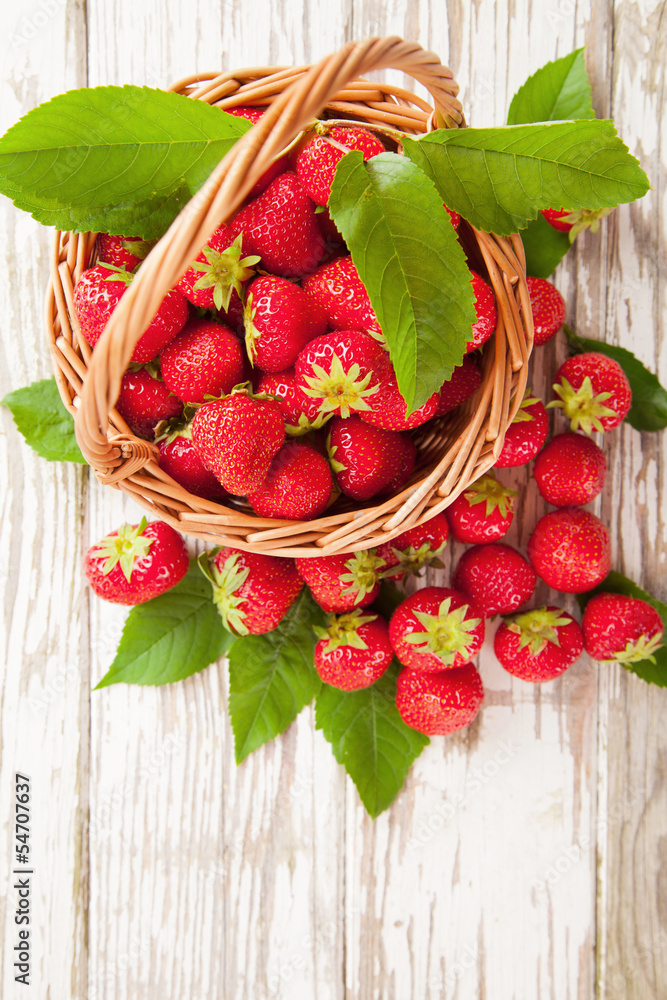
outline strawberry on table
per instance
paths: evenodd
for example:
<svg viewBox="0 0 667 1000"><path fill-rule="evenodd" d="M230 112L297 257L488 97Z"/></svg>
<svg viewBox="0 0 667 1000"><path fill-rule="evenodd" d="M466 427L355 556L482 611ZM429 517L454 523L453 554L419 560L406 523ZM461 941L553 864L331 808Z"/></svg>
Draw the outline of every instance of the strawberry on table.
<svg viewBox="0 0 667 1000"><path fill-rule="evenodd" d="M576 662L584 648L583 632L580 626L567 612L554 606L543 606L505 619L497 630L494 640L494 652L501 665L511 674L523 680L538 683L557 678Z"/></svg>
<svg viewBox="0 0 667 1000"><path fill-rule="evenodd" d="M365 287L361 281L352 258L348 255L337 258L322 265L303 280L303 289L324 309L328 323L333 329L344 330L350 329L364 332L383 342L382 332Z"/></svg>
<svg viewBox="0 0 667 1000"><path fill-rule="evenodd" d="M538 522L528 542L528 554L531 562L538 575L553 589L566 593L582 593L599 585L609 573L611 562L610 537L607 529L599 518L585 510L572 506L558 509L543 516Z"/></svg>
<svg viewBox="0 0 667 1000"><path fill-rule="evenodd" d="M478 653L483 643L485 630L483 616L475 604L464 594L454 589L438 587L427 587L417 591L400 604L393 613L389 626L389 635L396 655L403 665L414 670L433 672L465 665Z"/></svg>
<svg viewBox="0 0 667 1000"><path fill-rule="evenodd" d="M293 559L272 557L264 554L246 552L230 547L222 547L202 554L198 564L213 586L213 600L225 626L231 632L238 635L263 634L276 628L296 599L304 584L298 573Z"/></svg>
<svg viewBox="0 0 667 1000"><path fill-rule="evenodd" d="M564 299L555 286L545 279L527 276L527 284L533 317L534 329L534 346L540 346L550 340L561 328L565 319L566 308Z"/></svg>
<svg viewBox="0 0 667 1000"><path fill-rule="evenodd" d="M177 417L182 413L183 407L182 401L175 396L160 378L155 376L151 370L142 367L135 370L130 369L122 375L120 393L116 403L116 408L136 436L151 440L155 437L155 426L162 421Z"/></svg>
<svg viewBox="0 0 667 1000"><path fill-rule="evenodd" d="M254 267L260 259L257 255L243 256L242 234L237 234L230 225L222 225L216 229L195 260L178 280L175 287L185 295L188 300L196 306L207 309L229 310L232 301L238 304L244 293L245 283L255 274Z"/></svg>
<svg viewBox="0 0 667 1000"><path fill-rule="evenodd" d="M569 420L572 432L579 429L590 435L593 431L606 432L618 426L625 419L632 402L630 384L621 366L614 360L598 352L586 352L568 359L557 371L553 388L557 398L548 404L548 408L559 408Z"/></svg>
<svg viewBox="0 0 667 1000"><path fill-rule="evenodd" d="M361 420L359 416L353 415L347 418L334 417L327 438L327 448L331 465L338 485L345 494L357 500L367 500L376 495L399 489L407 480L413 471L417 454L416 447L409 435L380 429Z"/></svg>
<svg viewBox="0 0 667 1000"><path fill-rule="evenodd" d="M253 365L267 372L280 372L291 367L306 344L325 333L328 324L323 308L300 287L287 279L271 276L263 276L255 279L248 287L244 313L245 342L248 355Z"/></svg>
<svg viewBox="0 0 667 1000"><path fill-rule="evenodd" d="M449 526L445 513L438 513L422 524L409 529L378 548L378 555L386 562L382 576L392 578L401 577L408 573L418 576L425 565L443 569L442 559L449 535Z"/></svg>
<svg viewBox="0 0 667 1000"><path fill-rule="evenodd" d="M531 395L530 389L527 389L521 405L512 422L507 428L502 448L494 466L500 468L521 466L533 459L543 446L548 432L548 417L545 406L540 399Z"/></svg>
<svg viewBox="0 0 667 1000"><path fill-rule="evenodd" d="M315 125L316 136L306 144L297 156L296 165L296 173L305 191L317 205L327 205L337 165L344 155L351 150L360 150L365 160L385 151L383 144L368 130L356 127L329 126L323 122Z"/></svg>
<svg viewBox="0 0 667 1000"><path fill-rule="evenodd" d="M99 232L95 240L96 263L110 264L131 271L135 271L148 254L156 240L146 241L139 238L108 234Z"/></svg>
<svg viewBox="0 0 667 1000"><path fill-rule="evenodd" d="M239 339L230 328L214 321L202 319L193 319L188 322L181 331L163 350L160 356L161 371L165 384L180 399L188 403L203 403L207 397L230 393L233 388L244 381L244 356Z"/></svg>
<svg viewBox="0 0 667 1000"><path fill-rule="evenodd" d="M310 558L297 558L296 563L299 572L308 585L315 600L328 612L341 613L370 605L377 597L380 590L380 577L385 565L384 560L372 549L357 552Z"/></svg>
<svg viewBox="0 0 667 1000"><path fill-rule="evenodd" d="M84 565L85 574L92 589L100 597L110 602L126 605L136 605L148 601L174 587L187 573L189 566L188 553L182 536L166 523L159 521L148 523L144 517L138 525L125 524L109 534L87 552Z"/></svg>
<svg viewBox="0 0 667 1000"><path fill-rule="evenodd" d="M476 545L464 552L458 563L453 578L453 585L468 595L487 618L500 614L508 614L518 609L532 597L536 583L535 570L519 552L502 542L485 545Z"/></svg>
<svg viewBox="0 0 667 1000"><path fill-rule="evenodd" d="M453 536L457 541L473 543L488 543L497 541L505 535L510 527L514 516L513 505L517 491L504 486L492 473L487 473L471 484L454 501L445 511Z"/></svg>
<svg viewBox="0 0 667 1000"><path fill-rule="evenodd" d="M471 271L471 282L475 298L476 320L472 327L473 339L467 343L466 351L469 352L482 346L492 335L495 331L497 323L497 313L495 297L490 285L476 273Z"/></svg>
<svg viewBox="0 0 667 1000"><path fill-rule="evenodd" d="M398 675L396 705L403 721L412 728L427 735L446 735L470 724L479 712L484 696L484 690L480 675L471 663L460 668L431 673L404 668Z"/></svg>
<svg viewBox="0 0 667 1000"><path fill-rule="evenodd" d="M604 453L591 439L581 434L567 432L555 436L538 455L535 461L533 473L541 495L548 503L558 507L587 504L597 497L603 489L607 466Z"/></svg>
<svg viewBox="0 0 667 1000"><path fill-rule="evenodd" d="M588 228L595 234L599 230L600 219L610 214L615 209L611 208L569 210L564 208L556 209L551 208L541 211L544 217L555 230L568 233L572 243L578 234Z"/></svg>
<svg viewBox="0 0 667 1000"><path fill-rule="evenodd" d="M348 418L353 411L370 412L371 400L379 393L381 380L388 364L384 350L379 343L366 334L354 330L338 331L313 339L299 354L295 367L297 381L305 395L317 403L317 412L324 414L333 413Z"/></svg>
<svg viewBox="0 0 667 1000"><path fill-rule="evenodd" d="M583 632L586 652L593 658L601 662L619 662L624 665L646 660L656 663L654 653L661 648L664 630L663 621L657 610L644 600L624 595L602 592L592 597L586 606L583 618Z"/></svg>
<svg viewBox="0 0 667 1000"><path fill-rule="evenodd" d="M555 229L562 232L570 232L573 226L572 222L567 221L567 218L570 214L570 210L563 208L558 209L551 208L542 210L542 214L546 221Z"/></svg>
<svg viewBox="0 0 667 1000"><path fill-rule="evenodd" d="M292 520L311 520L324 512L330 500L333 488L333 478L327 460L313 448L299 441L291 440L284 444L272 460L265 479L259 487L248 493L248 501L255 512L262 517Z"/></svg>
<svg viewBox="0 0 667 1000"><path fill-rule="evenodd" d="M393 659L393 649L390 643L387 622L377 613L356 610L339 616L330 615L326 628L314 627L319 640L314 653L315 668L323 682L344 691L358 690L369 686L381 677Z"/></svg>

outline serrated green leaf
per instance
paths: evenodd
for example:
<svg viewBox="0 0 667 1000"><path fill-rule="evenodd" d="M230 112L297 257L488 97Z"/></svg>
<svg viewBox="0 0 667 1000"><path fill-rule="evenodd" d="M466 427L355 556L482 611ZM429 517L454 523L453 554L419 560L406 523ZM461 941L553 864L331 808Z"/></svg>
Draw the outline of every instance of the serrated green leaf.
<svg viewBox="0 0 667 1000"><path fill-rule="evenodd" d="M325 614L305 587L277 628L265 634L237 637L229 650L230 686L229 709L235 740L236 762L240 762L253 751L285 730L305 705L309 703L320 689L321 681L314 667L313 654L317 638L312 627L326 624Z"/></svg>
<svg viewBox="0 0 667 1000"><path fill-rule="evenodd" d="M634 582L622 574L612 570L602 583L590 591L577 595L577 600L583 613L590 599L600 593L611 593L620 594L644 600L654 608L662 618L665 635L667 637L667 605L657 600L637 586ZM629 664L623 663L623 667L647 682L658 686L667 687L667 646L663 646L654 653L655 663L648 660L644 660Z"/></svg>
<svg viewBox="0 0 667 1000"><path fill-rule="evenodd" d="M96 684L96 689L117 683L160 685L181 680L200 671L225 654L232 643L233 637L223 626L211 598L210 585L200 573L196 560L192 560L187 574L177 586L150 601L132 608L126 621L115 659L106 675Z"/></svg>
<svg viewBox="0 0 667 1000"><path fill-rule="evenodd" d="M546 64L529 77L513 97L508 114L507 125L514 125L524 123L563 120L590 119L596 117L592 105L592 92L584 61L584 49L580 48L562 58Z"/></svg>
<svg viewBox="0 0 667 1000"><path fill-rule="evenodd" d="M24 437L27 443L42 457L52 461L68 461L86 464L86 460L80 450L76 441L73 418L63 404L54 378L42 380L8 394L0 402L9 408L19 431Z"/></svg>
<svg viewBox="0 0 667 1000"><path fill-rule="evenodd" d="M331 744L336 760L343 765L356 786L363 804L371 817L375 818L390 805L402 787L406 776L413 762L430 741L428 737L408 727L401 718L395 704L396 678L401 666L395 660L384 675L372 686L358 691L344 692L324 684L316 700L316 728L322 730L325 737Z"/></svg>
<svg viewBox="0 0 667 1000"><path fill-rule="evenodd" d="M659 431L667 427L667 392L653 373L649 372L630 350L592 339L579 337L569 327L563 326L572 353L599 352L618 362L628 378L632 394L632 406L625 419L631 426L640 431Z"/></svg>
<svg viewBox="0 0 667 1000"><path fill-rule="evenodd" d="M216 164L252 125L244 119L228 114L203 102L170 92L130 85L78 89L62 94L28 112L0 138L0 190L40 222L78 231L101 230L150 238L162 234L186 202L200 188Z"/></svg>
<svg viewBox="0 0 667 1000"><path fill-rule="evenodd" d="M462 249L435 186L411 161L391 153L380 154L365 162L359 150L345 155L337 167L329 202L330 213L345 240L369 296L388 345L397 380L409 414L422 405L450 377L463 356L476 316L469 272Z"/></svg>
<svg viewBox="0 0 667 1000"><path fill-rule="evenodd" d="M438 129L416 140L403 138L404 153L432 178L446 204L481 230L507 235L525 228L542 209L563 205L572 210L581 208L596 209L610 207L642 197L651 186L639 163L619 138L612 121L592 119L567 122L553 122L484 129Z"/></svg>
<svg viewBox="0 0 667 1000"><path fill-rule="evenodd" d="M548 223L541 213L520 233L526 256L526 271L528 275L535 277L548 278L553 272L572 245L569 240L567 233L558 231Z"/></svg>

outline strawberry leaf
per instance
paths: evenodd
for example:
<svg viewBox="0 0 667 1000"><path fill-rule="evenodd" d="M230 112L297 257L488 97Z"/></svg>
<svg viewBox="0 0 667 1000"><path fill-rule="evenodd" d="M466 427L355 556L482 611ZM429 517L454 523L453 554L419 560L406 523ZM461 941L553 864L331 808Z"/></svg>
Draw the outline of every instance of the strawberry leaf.
<svg viewBox="0 0 667 1000"><path fill-rule="evenodd" d="M625 419L631 426L640 431L658 431L667 427L667 393L654 374L648 371L640 361L629 350L592 339L579 337L565 324L564 329L572 354L591 352L599 352L617 361L629 379L632 395L632 406Z"/></svg>
<svg viewBox="0 0 667 1000"><path fill-rule="evenodd" d="M549 224L541 213L520 232L526 256L526 270L527 274L534 277L547 278L551 275L572 245L567 233L559 231Z"/></svg>
<svg viewBox="0 0 667 1000"><path fill-rule="evenodd" d="M115 659L106 675L96 684L96 689L120 682L132 684L160 685L181 680L200 671L225 654L234 639L225 629L211 600L210 585L200 573L196 560L192 560L187 575L171 590L145 603L132 608L126 621Z"/></svg>
<svg viewBox="0 0 667 1000"><path fill-rule="evenodd" d="M240 763L253 751L285 730L305 705L309 703L320 689L321 681L314 667L313 654L317 639L313 627L327 624L324 613L305 587L277 628L265 634L239 637L234 640L229 652L230 685L229 708L235 740L236 762Z"/></svg>
<svg viewBox="0 0 667 1000"><path fill-rule="evenodd" d="M390 805L402 787L406 776L413 762L430 741L428 737L408 727L401 718L395 704L397 675L401 666L395 661L382 677L370 687L357 691L345 692L324 684L316 700L316 728L322 730L325 737L331 744L336 760L343 765L357 787L361 799L370 817L375 818Z"/></svg>
<svg viewBox="0 0 667 1000"><path fill-rule="evenodd" d="M80 450L76 441L73 419L61 400L54 377L36 382L8 394L0 402L9 408L19 431L24 437L27 443L42 457L52 461L68 461L86 464L86 460Z"/></svg>
<svg viewBox="0 0 667 1000"><path fill-rule="evenodd" d="M654 608L661 615L666 638L667 636L667 605L655 599L622 574L613 571L595 588L576 597L582 613L590 599L600 593L609 593L620 594L644 600ZM633 663L623 664L624 668L635 674L646 682L667 688L667 646L663 646L654 653L655 663L647 659Z"/></svg>
<svg viewBox="0 0 667 1000"><path fill-rule="evenodd" d="M593 119L595 115L592 105L592 92L584 61L584 49L580 48L562 58L546 64L529 77L512 99L508 114L507 125L535 122L583 119Z"/></svg>
<svg viewBox="0 0 667 1000"><path fill-rule="evenodd" d="M612 121L592 119L519 125L484 129L438 129L416 140L403 138L404 153L432 178L447 205L479 229L505 235L524 229L540 210L564 205L571 210L610 208L643 196L651 186L644 172L617 135Z"/></svg>
<svg viewBox="0 0 667 1000"><path fill-rule="evenodd" d="M421 406L450 377L463 356L476 316L469 272L461 246L433 183L408 159L387 152L364 161L360 151L347 153L338 164L329 201L330 213L345 240L366 289L388 345L400 392L406 402L408 415Z"/></svg>
<svg viewBox="0 0 667 1000"><path fill-rule="evenodd" d="M198 100L147 87L113 86L71 90L31 110L0 138L0 191L39 221L63 229L132 234L146 238L160 236L238 138L251 127L251 123Z"/></svg>

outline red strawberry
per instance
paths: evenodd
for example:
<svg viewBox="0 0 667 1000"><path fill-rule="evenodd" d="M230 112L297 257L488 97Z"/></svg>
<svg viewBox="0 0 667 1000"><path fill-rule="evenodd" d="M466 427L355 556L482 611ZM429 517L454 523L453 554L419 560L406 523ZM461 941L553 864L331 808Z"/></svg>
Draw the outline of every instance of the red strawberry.
<svg viewBox="0 0 667 1000"><path fill-rule="evenodd" d="M236 392L231 395L202 405L195 414L192 423L192 437L195 448L205 466L211 469L228 492L237 495L246 495L258 489L266 479L272 460L284 441L284 422L276 401L255 398L245 392Z"/></svg>
<svg viewBox="0 0 667 1000"><path fill-rule="evenodd" d="M513 505L517 491L506 487L490 472L470 484L466 490L458 496L447 509L446 514L453 535L456 541L474 543L488 543L497 541L505 535L510 527L514 516Z"/></svg>
<svg viewBox="0 0 667 1000"><path fill-rule="evenodd" d="M167 524L158 520L147 525L145 517L138 525L125 524L88 550L85 559L85 574L92 589L100 597L108 601L125 605L134 605L146 602L174 587L187 573L189 566L188 554L183 537Z"/></svg>
<svg viewBox="0 0 667 1000"><path fill-rule="evenodd" d="M327 251L333 255L339 254L344 255L347 253L343 238L331 217L328 209L324 209L316 213L318 223L327 247Z"/></svg>
<svg viewBox="0 0 667 1000"><path fill-rule="evenodd" d="M527 283L533 317L534 329L534 343L536 347L542 345L551 339L561 328L565 319L566 308L564 299L555 286L545 279L528 276Z"/></svg>
<svg viewBox="0 0 667 1000"><path fill-rule="evenodd" d="M248 197L253 198L257 197L276 177L287 169L287 164L288 158L285 156L280 156L275 162L271 164L250 191ZM267 109L266 107L258 106L241 106L232 108L225 108L226 112L235 116L245 118L255 124L259 121Z"/></svg>
<svg viewBox="0 0 667 1000"><path fill-rule="evenodd" d="M379 594L380 586L379 580L381 571L384 567L384 560L379 557L374 549L313 558L298 558L296 561L299 572L310 588L314 599L328 612L340 613L367 606L373 602Z"/></svg>
<svg viewBox="0 0 667 1000"><path fill-rule="evenodd" d="M84 338L91 347L95 346L119 301L132 279L132 274L121 268L116 269L111 265L98 265L83 272L74 290L74 307ZM166 294L157 312L135 347L130 362L145 363L154 359L163 347L173 339L184 325L188 317L188 301L176 289L171 289Z"/></svg>
<svg viewBox="0 0 667 1000"><path fill-rule="evenodd" d="M317 401L305 395L297 381L294 368L278 373L262 373L256 384L256 393L275 396L285 421L285 432L291 436L299 436L322 426L332 417L331 413L321 415L318 411L319 405Z"/></svg>
<svg viewBox="0 0 667 1000"><path fill-rule="evenodd" d="M559 507L575 505L584 505L596 498L603 489L607 466L604 453L591 439L583 435L567 432L555 436L538 455L535 461L533 473L542 497L550 504Z"/></svg>
<svg viewBox="0 0 667 1000"><path fill-rule="evenodd" d="M206 499L214 500L224 498L225 491L213 473L204 466L194 447L192 440L191 422L158 442L159 454L159 467L188 492Z"/></svg>
<svg viewBox="0 0 667 1000"><path fill-rule="evenodd" d="M307 343L324 334L327 326L324 310L308 296L302 288L283 278L264 276L255 279L248 288L244 314L245 342L248 355L254 366L268 372L280 372L292 366Z"/></svg>
<svg viewBox="0 0 667 1000"><path fill-rule="evenodd" d="M471 282L475 298L476 320L472 327L473 339L467 343L466 350L468 352L480 347L490 338L495 331L497 323L497 313L495 297L491 286L475 272L471 272Z"/></svg>
<svg viewBox="0 0 667 1000"><path fill-rule="evenodd" d="M319 640L314 653L315 668L323 682L344 691L358 690L370 686L385 672L393 658L393 650L390 642L387 624L381 616L372 613L364 614L358 610L339 616L330 615L328 628L314 627Z"/></svg>
<svg viewBox="0 0 667 1000"><path fill-rule="evenodd" d="M544 217L554 229L569 233L570 242L573 242L577 235L589 227L592 233L597 233L600 223L600 219L610 214L614 208L569 210L564 208L556 209L551 208L541 211Z"/></svg>
<svg viewBox="0 0 667 1000"><path fill-rule="evenodd" d="M361 411L360 415L366 422L384 430L398 432L413 429L425 423L436 415L440 402L439 393L435 393L423 404L408 417L406 404L399 390L395 373L386 354L376 367L379 389L368 401L370 407Z"/></svg>
<svg viewBox="0 0 667 1000"><path fill-rule="evenodd" d="M398 674L396 704L401 718L410 727L429 736L445 735L469 725L477 715L484 697L484 691L481 677L473 665L469 664L460 668L432 673L426 673L405 668Z"/></svg>
<svg viewBox="0 0 667 1000"><path fill-rule="evenodd" d="M194 262L179 279L175 287L185 295L190 302L201 308L210 309L229 310L232 301L237 304L244 293L245 283L255 274L253 267L260 259L257 255L243 256L242 235L236 233L230 225L222 225L217 228L204 246Z"/></svg>
<svg viewBox="0 0 667 1000"><path fill-rule="evenodd" d="M225 108L226 113L239 117L245 118L255 125L261 118L267 109L267 106L237 106L233 107Z"/></svg>
<svg viewBox="0 0 667 1000"><path fill-rule="evenodd" d="M557 678L577 660L583 651L583 634L580 626L568 613L554 606L547 606L528 611L511 617L502 622L494 637L494 651L501 665L511 674L523 680L539 683Z"/></svg>
<svg viewBox="0 0 667 1000"><path fill-rule="evenodd" d="M257 489L248 492L248 501L258 516L291 520L310 520L319 516L326 509L332 493L333 481L330 468L325 458L311 447L298 441L288 441L273 458L265 480Z"/></svg>
<svg viewBox="0 0 667 1000"><path fill-rule="evenodd" d="M352 411L369 412L373 398L379 392L381 375L387 364L385 352L379 343L366 334L350 330L334 332L312 340L299 354L295 367L297 382L307 396L317 402L318 412L322 414L337 413L344 417L349 417Z"/></svg>
<svg viewBox="0 0 667 1000"><path fill-rule="evenodd" d="M461 216L456 211L452 210L445 205L445 208L450 217L453 226L456 231L459 229L461 221Z"/></svg>
<svg viewBox="0 0 667 1000"><path fill-rule="evenodd" d="M199 559L200 567L213 586L213 599L225 627L236 635L263 634L276 628L296 599L304 584L298 573L293 559L272 557L264 554L246 552L230 547L222 547L202 554Z"/></svg>
<svg viewBox="0 0 667 1000"><path fill-rule="evenodd" d="M414 670L433 672L464 666L478 653L484 640L485 627L483 615L465 594L453 589L438 587L427 587L414 593L399 605L393 613L389 626L389 636L396 655L402 664Z"/></svg>
<svg viewBox="0 0 667 1000"><path fill-rule="evenodd" d="M625 419L632 402L630 384L621 366L614 360L598 352L587 352L570 358L557 370L553 391L559 398L549 403L547 408L558 407L570 421L571 430L575 431L580 428L589 435L594 431L606 432L616 427Z"/></svg>
<svg viewBox="0 0 667 1000"><path fill-rule="evenodd" d="M519 552L503 543L495 543L487 545L476 545L466 551L460 559L453 577L453 586L469 595L487 618L500 614L508 614L516 610L532 597L536 583L535 571Z"/></svg>
<svg viewBox="0 0 667 1000"><path fill-rule="evenodd" d="M237 336L228 327L210 320L195 319L189 321L178 335L162 352L160 358L162 376L169 389L184 402L203 403L207 397L230 393L233 388L244 381L244 365L242 348Z"/></svg>
<svg viewBox="0 0 667 1000"><path fill-rule="evenodd" d="M656 663L654 653L661 648L664 629L662 618L656 609L642 599L612 593L602 592L591 598L584 611L583 622L584 641L586 652L593 658L601 662L619 662L624 665L646 660Z"/></svg>
<svg viewBox="0 0 667 1000"><path fill-rule="evenodd" d="M481 373L474 361L469 356L464 356L460 365L454 369L454 373L448 381L444 382L440 390L435 416L441 416L451 411L465 401L477 390L481 383Z"/></svg>
<svg viewBox="0 0 667 1000"><path fill-rule="evenodd" d="M539 452L545 442L548 431L548 415L542 401L536 397L532 397L529 388L512 422L507 428L502 449L495 464L496 467L514 467L526 464Z"/></svg>
<svg viewBox="0 0 667 1000"><path fill-rule="evenodd" d="M546 220L555 229L562 232L568 232L572 229L573 223L565 221L570 213L570 210L564 208L556 209L550 208L542 211L542 214Z"/></svg>
<svg viewBox="0 0 667 1000"><path fill-rule="evenodd" d="M351 255L336 258L321 266L303 281L303 287L309 296L319 303L325 311L328 323L333 329L344 330L357 330L366 333L383 342L382 332L365 287L361 281Z"/></svg>
<svg viewBox="0 0 667 1000"><path fill-rule="evenodd" d="M296 160L296 172L306 193L319 205L327 205L337 164L349 150L360 150L365 160L385 151L383 144L371 133L364 129L356 127L330 127L325 123L318 123L314 130L319 133L303 147Z"/></svg>
<svg viewBox="0 0 667 1000"><path fill-rule="evenodd" d="M611 563L610 540L607 528L596 516L578 507L565 507L544 515L538 522L528 542L528 555L533 566L541 578L552 588L567 593L580 593L592 589L601 583L609 572Z"/></svg>
<svg viewBox="0 0 667 1000"><path fill-rule="evenodd" d="M365 500L388 491L389 486L399 487L408 479L413 470L416 457L416 447L408 435L380 429L363 422L356 414L344 419L334 417L327 439L327 447L331 464L339 487L347 495L358 500Z"/></svg>
<svg viewBox="0 0 667 1000"><path fill-rule="evenodd" d="M131 271L135 271L155 244L156 240L146 241L138 238L100 233L96 236L95 249L98 263L110 264Z"/></svg>
<svg viewBox="0 0 667 1000"><path fill-rule="evenodd" d="M424 566L432 566L443 569L442 558L449 534L449 525L444 513L438 513L420 525L409 529L378 548L378 555L385 561L386 567L383 571L383 577L400 577L407 573L418 575Z"/></svg>
<svg viewBox="0 0 667 1000"><path fill-rule="evenodd" d="M236 216L231 225L236 234L242 233L244 252L262 257L262 268L282 277L301 277L314 270L324 255L325 246L316 218L314 205L303 189L294 173L286 172L276 177L261 195L252 201Z"/></svg>
<svg viewBox="0 0 667 1000"><path fill-rule="evenodd" d="M116 408L135 435L153 441L156 424L180 415L183 409L182 401L172 394L164 382L157 378L145 367L134 371L129 369L122 376L120 393L116 403Z"/></svg>

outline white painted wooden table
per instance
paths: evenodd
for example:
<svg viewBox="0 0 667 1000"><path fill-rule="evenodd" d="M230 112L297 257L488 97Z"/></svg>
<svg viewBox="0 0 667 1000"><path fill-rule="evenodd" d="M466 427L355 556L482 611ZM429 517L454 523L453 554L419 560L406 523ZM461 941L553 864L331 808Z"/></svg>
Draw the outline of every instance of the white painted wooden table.
<svg viewBox="0 0 667 1000"><path fill-rule="evenodd" d="M91 598L82 581L81 559L88 545L140 510L79 467L49 464L30 453L3 408L0 444L0 581L4 597L0 873L4 908L2 996L100 1000L115 998L386 1000L572 1000L657 1000L667 995L667 695L616 668L599 670L585 658L559 681L538 688L510 680L486 648L480 662L487 693L484 711L468 732L431 741L393 807L372 824L307 709L287 734L236 769L226 709L226 672L221 663L180 684L158 689L117 686L90 694L112 659L125 613ZM469 122L476 125L501 124L512 92L536 67L586 42L598 114L611 115L655 187L641 203L618 210L597 237L583 236L556 276L577 331L631 348L667 383L664 275L667 215L665 208L663 66L667 43L667 5L657 0L577 0L380 3L201 0L163 4L153 0L3 0L1 130L34 105L71 87L128 82L161 87L191 71L312 61L353 38L397 33L435 49L456 73ZM611 473L600 511L613 530L614 566L665 600L665 438L624 429L605 441ZM1 394L50 373L40 316L51 234L1 199ZM32 987L13 983L16 891L11 888L13 771L29 773L33 789ZM523 547L541 508L532 482L523 492L511 542ZM565 348L561 341L542 350L532 386L542 395Z"/></svg>

